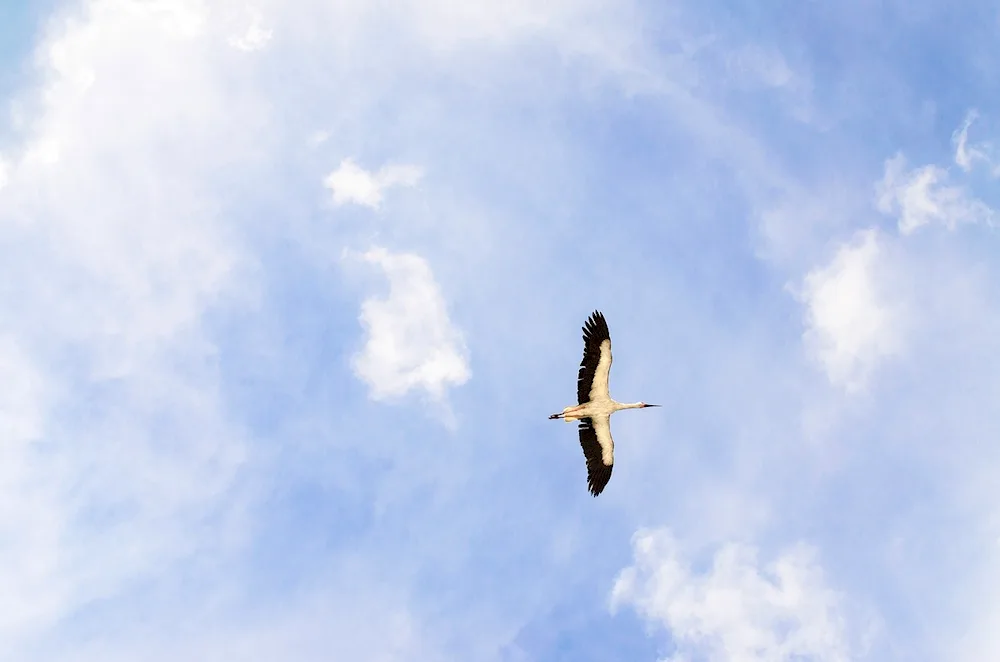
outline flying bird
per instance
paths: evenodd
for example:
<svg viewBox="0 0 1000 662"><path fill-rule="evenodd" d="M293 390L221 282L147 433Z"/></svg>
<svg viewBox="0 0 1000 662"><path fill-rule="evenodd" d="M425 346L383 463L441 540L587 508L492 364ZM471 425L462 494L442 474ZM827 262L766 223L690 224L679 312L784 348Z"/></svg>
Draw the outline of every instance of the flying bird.
<svg viewBox="0 0 1000 662"><path fill-rule="evenodd" d="M561 419L569 422L579 421L579 436L587 466L589 491L595 497L601 493L611 478L614 458L614 444L610 429L610 415L622 409L634 409L659 406L642 402L630 403L619 403L611 398L609 392L609 373L612 362L611 340L606 320L601 312L594 311L583 326L584 352L578 376L578 405L567 407L560 413L550 415L549 419Z"/></svg>

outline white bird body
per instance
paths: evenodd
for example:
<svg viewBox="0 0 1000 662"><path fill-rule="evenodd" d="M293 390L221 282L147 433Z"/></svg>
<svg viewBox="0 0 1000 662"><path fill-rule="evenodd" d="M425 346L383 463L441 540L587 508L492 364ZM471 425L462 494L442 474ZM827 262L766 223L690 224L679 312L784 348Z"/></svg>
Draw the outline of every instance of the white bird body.
<svg viewBox="0 0 1000 662"><path fill-rule="evenodd" d="M566 421L574 421L585 418L604 417L608 417L613 413L625 409L642 408L648 406L656 406L646 404L641 402L633 403L621 403L609 398L607 399L595 399L581 405L567 407L564 409L560 418Z"/></svg>
<svg viewBox="0 0 1000 662"><path fill-rule="evenodd" d="M578 404L564 408L560 414L551 414L550 419L562 419L566 421L580 421L579 434L588 469L588 488L595 497L602 492L610 479L614 461L614 443L610 430L610 416L618 410L657 407L643 402L629 403L619 403L609 396L609 374L612 361L611 341L606 321L602 313L594 311L583 327L585 346L578 379Z"/></svg>

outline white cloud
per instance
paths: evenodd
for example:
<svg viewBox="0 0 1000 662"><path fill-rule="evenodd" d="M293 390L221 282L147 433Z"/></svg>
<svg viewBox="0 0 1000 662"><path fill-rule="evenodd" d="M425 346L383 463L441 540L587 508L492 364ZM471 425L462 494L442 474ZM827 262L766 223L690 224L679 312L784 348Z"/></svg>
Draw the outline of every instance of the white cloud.
<svg viewBox="0 0 1000 662"><path fill-rule="evenodd" d="M667 629L676 649L670 661L703 660L707 662L844 662L855 658L841 595L829 587L813 550L801 544L785 551L775 561L761 568L754 548L735 543L724 544L716 553L706 572L696 572L669 530L642 530L633 537L634 564L619 573L611 595L612 609L629 604L643 619Z"/></svg>
<svg viewBox="0 0 1000 662"><path fill-rule="evenodd" d="M870 372L880 360L898 353L902 350L901 326L904 322L901 305L888 301L879 278L880 243L874 230L860 232L855 241L840 248L829 265L815 269L806 275L798 296L806 307L806 330L803 337L807 347L824 367L830 380L850 391L862 388Z"/></svg>
<svg viewBox="0 0 1000 662"><path fill-rule="evenodd" d="M251 11L251 23L241 35L230 37L228 44L239 50L249 52L261 50L270 42L273 36L273 30L263 28L262 18L259 12Z"/></svg>
<svg viewBox="0 0 1000 662"><path fill-rule="evenodd" d="M886 161L884 177L876 187L877 209L885 215L898 215L898 225L900 233L907 235L932 222L938 222L953 230L959 223L993 223L995 215L992 209L979 200L971 197L964 188L947 184L948 172L933 164L907 171L906 160L901 154Z"/></svg>
<svg viewBox="0 0 1000 662"><path fill-rule="evenodd" d="M443 401L447 387L464 384L471 376L467 352L462 335L451 322L445 302L428 263L419 255L392 253L382 248L374 248L363 255L364 259L382 268L389 283L389 294L385 299L372 298L363 302L360 320L367 333L365 347L354 359L354 369L357 376L369 385L373 399L383 399L402 395L414 389L424 389L434 400Z"/></svg>
<svg viewBox="0 0 1000 662"><path fill-rule="evenodd" d="M329 174L324 180L324 185L332 191L335 204L342 205L351 202L376 209L381 205L384 190L396 186L414 187L422 177L422 169L413 165L386 165L374 174L360 167L351 159L344 159L336 170Z"/></svg>

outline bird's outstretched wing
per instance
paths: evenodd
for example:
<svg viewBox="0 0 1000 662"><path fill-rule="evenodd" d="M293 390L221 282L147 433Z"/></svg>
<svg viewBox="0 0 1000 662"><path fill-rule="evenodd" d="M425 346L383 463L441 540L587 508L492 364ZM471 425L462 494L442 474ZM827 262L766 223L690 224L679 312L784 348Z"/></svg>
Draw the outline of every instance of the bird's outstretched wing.
<svg viewBox="0 0 1000 662"><path fill-rule="evenodd" d="M611 477L614 458L614 444L610 430L610 416L597 417L581 419L579 425L579 437L586 461L588 478L588 489L594 497L598 496L604 489Z"/></svg>
<svg viewBox="0 0 1000 662"><path fill-rule="evenodd" d="M608 377L612 361L611 343L609 331L606 321L602 313L598 311L594 311L583 328L584 352L578 376L578 404L583 404L598 397L603 400L610 397L608 393Z"/></svg>

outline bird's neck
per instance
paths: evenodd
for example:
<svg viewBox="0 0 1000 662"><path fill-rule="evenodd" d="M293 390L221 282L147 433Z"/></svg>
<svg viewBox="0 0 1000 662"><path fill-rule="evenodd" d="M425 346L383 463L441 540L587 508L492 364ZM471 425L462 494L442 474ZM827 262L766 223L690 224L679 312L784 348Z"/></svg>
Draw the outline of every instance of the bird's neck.
<svg viewBox="0 0 1000 662"><path fill-rule="evenodd" d="M640 402L634 403L616 403L616 407L618 410L627 409L633 409L640 408L644 405Z"/></svg>

